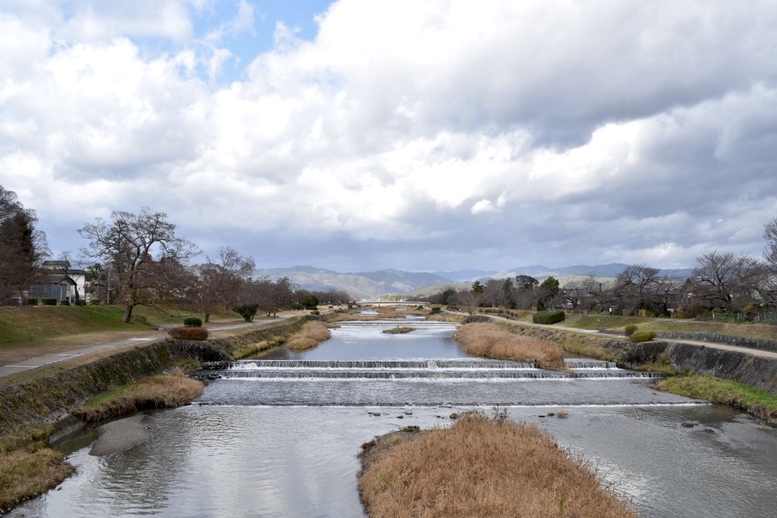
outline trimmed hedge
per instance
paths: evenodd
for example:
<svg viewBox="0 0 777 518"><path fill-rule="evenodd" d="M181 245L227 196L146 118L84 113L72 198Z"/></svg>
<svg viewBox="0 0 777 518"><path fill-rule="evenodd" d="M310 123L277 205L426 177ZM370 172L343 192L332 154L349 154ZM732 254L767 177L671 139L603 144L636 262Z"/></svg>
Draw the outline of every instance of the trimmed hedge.
<svg viewBox="0 0 777 518"><path fill-rule="evenodd" d="M187 317L189 318L185 318L183 322L185 327L201 327L203 322L200 318L194 317Z"/></svg>
<svg viewBox="0 0 777 518"><path fill-rule="evenodd" d="M565 313L563 310L553 311L554 312L542 311L538 312L533 315L532 319L534 323L539 324L551 325L565 320Z"/></svg>
<svg viewBox="0 0 777 518"><path fill-rule="evenodd" d="M168 330L168 335L174 339L181 340L207 340L209 334L207 329L199 327L179 327Z"/></svg>
<svg viewBox="0 0 777 518"><path fill-rule="evenodd" d="M637 330L637 326L633 324L630 324L625 326L624 330L625 334L627 337L631 337Z"/></svg>
<svg viewBox="0 0 777 518"><path fill-rule="evenodd" d="M635 343L651 341L655 338L655 332L651 331L642 330L640 331L635 331L630 337L630 341Z"/></svg>

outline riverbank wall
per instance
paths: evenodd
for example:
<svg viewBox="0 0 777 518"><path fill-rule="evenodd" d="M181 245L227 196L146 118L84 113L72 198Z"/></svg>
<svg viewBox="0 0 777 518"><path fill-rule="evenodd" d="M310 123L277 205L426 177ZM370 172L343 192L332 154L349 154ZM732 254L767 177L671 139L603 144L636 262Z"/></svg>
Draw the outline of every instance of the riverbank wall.
<svg viewBox="0 0 777 518"><path fill-rule="evenodd" d="M559 343L563 348L567 344L579 344L600 348L622 368L634 369L659 362L668 362L680 373L707 375L738 382L764 391L772 395L777 395L777 360L755 356L742 352L689 344L667 340L634 343L609 337L605 335L599 336L555 329L551 327L538 327L515 324L509 324L514 331ZM691 337L673 336L678 340L691 338L696 341L713 341L715 336L703 336L699 333L693 333ZM768 350L769 344L762 340L758 348ZM733 339L726 342L730 345L744 345ZM752 341L747 341L747 345L752 346Z"/></svg>
<svg viewBox="0 0 777 518"><path fill-rule="evenodd" d="M199 342L195 341L164 340L140 346L131 350L120 352L80 366L50 375L40 376L15 384L0 385L0 435L13 432L26 427L57 424L65 421L76 407L111 388L133 382L140 378L166 372L182 359L192 359L200 363L233 359L232 353L253 343L264 342L282 343L286 338L301 328L306 319L293 319L246 332Z"/></svg>
<svg viewBox="0 0 777 518"><path fill-rule="evenodd" d="M712 376L741 383L764 391L772 395L777 395L777 360L755 356L742 352L668 341L654 341L656 342L624 343L618 349L618 363L627 368L637 368L643 365L668 360L678 372ZM607 348L615 353L612 348Z"/></svg>

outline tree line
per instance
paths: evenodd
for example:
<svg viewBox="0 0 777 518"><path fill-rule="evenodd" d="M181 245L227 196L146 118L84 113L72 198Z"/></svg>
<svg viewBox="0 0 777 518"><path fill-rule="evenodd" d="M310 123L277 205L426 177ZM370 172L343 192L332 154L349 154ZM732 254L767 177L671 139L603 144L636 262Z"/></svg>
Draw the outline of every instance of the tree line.
<svg viewBox="0 0 777 518"><path fill-rule="evenodd" d="M206 320L216 312L237 309L248 321L258 312L273 316L281 308L314 306L320 302L337 303L351 302L351 297L343 291L311 292L293 285L289 279L250 278L256 263L229 247L219 248L217 258L206 257L203 263L191 263L194 257L201 255L195 244L176 235L176 227L164 213L143 208L139 214L115 210L108 221L98 218L77 230L88 243L80 255L86 266L91 301L124 306L124 321L129 322L136 305L169 302L205 315ZM745 255L715 251L698 256L690 278L678 279L662 275L660 269L643 264L629 265L611 282L590 277L561 285L554 277L539 280L527 275L477 281L468 289L460 291L449 288L427 298L430 303L460 305L471 311L481 306L515 309L549 309L563 307L575 310L615 312L622 314L681 315L693 317L712 311L757 314L777 308L777 217L765 224L763 235L766 242L762 260ZM0 187L0 304L22 303L30 286L42 278L41 262L49 255L45 234L34 228L37 220L34 210L23 208L15 193ZM69 265L69 253L64 253L65 263Z"/></svg>
<svg viewBox="0 0 777 518"><path fill-rule="evenodd" d="M200 264L192 261L200 252L194 243L177 235L175 226L164 212L153 212L144 207L139 214L114 210L109 221L99 218L77 230L88 243L81 251L80 258L87 266L88 291L84 294L93 303L117 304L124 307L123 320L130 323L135 306L169 303L204 315L206 323L213 314L235 310L249 322L259 312L273 317L281 309L306 307L313 308L320 303L337 304L352 302L352 297L343 291L309 291L296 286L286 277L274 280L267 278L252 278L255 262L229 247L219 248L217 257L208 257ZM45 235L35 229L35 212L22 207L14 193L0 187L0 304L22 303L31 285L43 279L42 261L49 255ZM69 267L70 253L65 253L63 263Z"/></svg>
<svg viewBox="0 0 777 518"><path fill-rule="evenodd" d="M562 287L557 279L551 276L541 282L534 277L523 275L506 278L477 281L464 291L448 288L422 299L434 304L454 304L472 313L479 307L532 310L563 308L578 311L599 311L608 313L632 315L697 317L714 312L742 314L747 317L755 317L777 311L777 217L765 225L763 235L766 242L762 261L745 254L715 251L698 256L690 276L682 279L663 275L660 269L642 263L628 266L612 280L598 279L592 276L568 282Z"/></svg>

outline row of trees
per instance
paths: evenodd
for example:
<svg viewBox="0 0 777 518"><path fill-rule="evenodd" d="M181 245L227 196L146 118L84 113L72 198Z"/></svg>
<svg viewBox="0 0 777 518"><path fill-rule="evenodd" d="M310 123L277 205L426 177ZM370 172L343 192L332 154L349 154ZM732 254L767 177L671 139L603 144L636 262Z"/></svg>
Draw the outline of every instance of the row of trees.
<svg viewBox="0 0 777 518"><path fill-rule="evenodd" d="M271 316L283 307L311 305L320 301L335 303L349 302L350 298L345 292L311 293L293 286L289 279L250 279L255 263L229 247L220 249L216 258L207 257L204 263L192 264L192 259L200 253L193 243L176 235L175 226L164 213L144 209L138 214L116 210L108 221L99 218L77 230L89 243L81 255L92 264L87 269L92 288L91 299L107 303L125 305L124 320L129 323L136 305L168 301L187 307L208 317L216 312L243 305ZM542 281L526 275L474 283L470 289L459 293L450 288L428 299L431 303L456 304L472 310L482 305L520 309L542 309L564 306L574 309L614 311L634 313L642 310L657 314L678 310L690 316L713 309L739 312L751 308L777 308L777 221L777 217L764 226L766 245L763 261L748 256L715 251L699 256L691 276L686 279L674 279L661 275L660 269L636 263L624 269L612 283L601 282L592 277L562 286L552 276ZM0 187L0 303L23 300L25 292L40 276L42 260L49 255L44 234L35 229L36 213L22 206L14 193Z"/></svg>
<svg viewBox="0 0 777 518"><path fill-rule="evenodd" d="M662 275L661 270L644 264L634 264L627 267L612 281L597 279L591 276L559 286L559 281L551 276L541 282L527 275L519 275L513 278L489 279L483 283L476 281L469 289L459 292L451 288L427 298L430 303L443 304L456 304L471 312L480 306L514 309L546 309L556 307L564 307L575 310L613 312L617 313L667 315L673 312L692 317L711 311L754 314L777 311L777 217L765 225L764 234L766 245L762 262L747 255L715 251L699 255L689 278L680 279Z"/></svg>
<svg viewBox="0 0 777 518"><path fill-rule="evenodd" d="M193 259L200 253L195 244L176 235L176 227L164 213L144 209L138 214L116 210L108 221L99 218L77 230L89 243L82 251L81 260L87 264L88 296L92 302L124 305L123 321L130 322L136 305L169 302L205 315L205 322L215 312L228 312L239 305L254 313L275 315L279 309L291 307L312 307L321 302L335 304L351 302L351 297L343 291L311 292L297 287L288 279L251 279L255 265L254 260L240 255L236 250L226 247L219 249L217 258L207 257L204 263L194 263ZM0 304L18 303L24 300L32 285L43 281L45 274L52 272L41 268L43 260L50 255L44 234L35 229L36 213L22 206L14 193L0 186ZM63 269L58 272L67 276L72 256L67 252L61 255Z"/></svg>
<svg viewBox="0 0 777 518"><path fill-rule="evenodd" d="M99 218L77 231L90 242L83 254L97 262L89 268L93 300L124 304L125 309L123 319L129 323L136 305L169 302L204 315L206 323L211 315L221 311L225 313L235 308L249 321L258 312L274 317L279 309L294 307L314 307L322 301L332 304L351 302L350 296L342 291L312 292L297 287L286 277L275 280L266 278L252 279L251 275L255 267L254 260L240 255L235 249L224 247L219 249L217 258L207 257L204 263L192 264L191 259L199 253L195 245L175 234L175 225L169 222L165 213L153 213L144 208L140 214L118 211L114 212L110 222Z"/></svg>

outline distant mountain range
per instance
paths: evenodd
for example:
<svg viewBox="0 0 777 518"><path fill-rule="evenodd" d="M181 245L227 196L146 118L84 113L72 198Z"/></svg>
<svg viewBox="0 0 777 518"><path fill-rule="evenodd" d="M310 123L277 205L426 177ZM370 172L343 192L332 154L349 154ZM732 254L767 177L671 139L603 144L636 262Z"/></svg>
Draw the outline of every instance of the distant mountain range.
<svg viewBox="0 0 777 518"><path fill-rule="evenodd" d="M593 276L599 278L614 278L629 265L617 263L606 265L590 266L583 265L557 268L550 268L540 265L520 267L501 272L496 271L470 270L430 272L411 272L389 269L370 272L360 272L344 273L308 266L299 266L258 270L254 272L255 277L266 277L275 280L281 277L287 277L301 288L313 291L327 291L331 290L344 291L359 299L373 299L381 296L395 294L410 294L433 286L443 290L446 285L452 287L477 280L484 281L490 278L500 279L520 275L528 275L541 280L550 276L560 278L574 276ZM691 275L691 269L663 269L660 274L675 278L685 278Z"/></svg>

